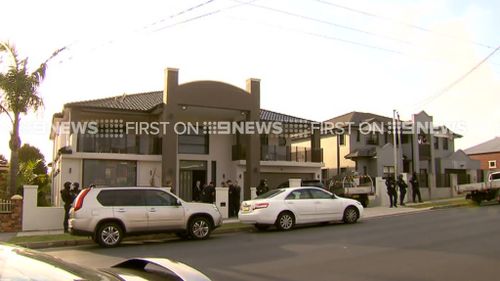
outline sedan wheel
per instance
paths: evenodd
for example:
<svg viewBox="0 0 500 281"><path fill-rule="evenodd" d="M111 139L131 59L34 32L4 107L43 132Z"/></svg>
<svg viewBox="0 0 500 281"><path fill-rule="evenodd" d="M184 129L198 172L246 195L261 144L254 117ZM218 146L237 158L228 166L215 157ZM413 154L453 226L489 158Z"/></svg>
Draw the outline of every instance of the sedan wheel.
<svg viewBox="0 0 500 281"><path fill-rule="evenodd" d="M295 223L295 219L292 213L288 212L283 212L279 214L279 215L276 222L276 227L280 230L289 230L293 228Z"/></svg>
<svg viewBox="0 0 500 281"><path fill-rule="evenodd" d="M99 229L99 230L96 236L96 239L99 244L104 247L114 247L120 244L121 241L123 237L123 231L119 225L115 223L104 223Z"/></svg>
<svg viewBox="0 0 500 281"><path fill-rule="evenodd" d="M357 221L359 216L356 208L351 206L345 209L343 219L344 222L349 224L354 223Z"/></svg>
<svg viewBox="0 0 500 281"><path fill-rule="evenodd" d="M190 236L195 239L199 240L208 238L212 229L210 222L205 218L203 217L197 217L193 219L192 219L190 223L189 230Z"/></svg>

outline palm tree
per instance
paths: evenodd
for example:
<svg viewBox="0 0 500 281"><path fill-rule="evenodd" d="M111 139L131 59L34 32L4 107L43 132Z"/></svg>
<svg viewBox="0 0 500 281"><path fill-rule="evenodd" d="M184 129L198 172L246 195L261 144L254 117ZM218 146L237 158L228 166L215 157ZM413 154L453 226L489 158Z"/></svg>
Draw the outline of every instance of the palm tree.
<svg viewBox="0 0 500 281"><path fill-rule="evenodd" d="M9 192L12 196L16 192L17 176L19 167L18 158L18 152L21 142L19 137L20 115L32 110L36 111L43 105L43 101L38 93L38 89L45 76L48 61L49 61L66 48L62 48L56 51L33 72L29 72L27 66L29 58L19 59L15 46L7 42L0 42L0 53L4 52L9 55L11 61L8 65L5 73L0 73L0 113L5 112L8 116L12 124L11 138L9 144L11 150L9 188Z"/></svg>

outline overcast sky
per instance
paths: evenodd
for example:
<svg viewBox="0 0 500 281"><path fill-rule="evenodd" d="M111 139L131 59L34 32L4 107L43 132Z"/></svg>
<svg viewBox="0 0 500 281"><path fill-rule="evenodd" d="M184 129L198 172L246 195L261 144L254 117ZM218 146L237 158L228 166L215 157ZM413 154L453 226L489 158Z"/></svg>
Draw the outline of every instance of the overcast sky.
<svg viewBox="0 0 500 281"><path fill-rule="evenodd" d="M304 118L321 121L352 111L361 111L391 116L393 108L399 110L402 119L410 119L412 114L424 110L434 117L435 123L463 129L457 132L465 136L457 142L457 148L466 148L500 135L500 51L445 93L441 91L469 71L500 44L500 1L430 0L425 1L325 0L259 0L248 3L231 0L137 1L28 1L3 1L0 5L0 40L14 43L22 57L28 56L33 69L59 47L68 46L68 50L50 63L47 77L40 90L45 102L45 109L22 118L21 141L40 147L50 163L52 150L49 134L52 115L62 110L63 103L163 89L163 70L168 67L180 68L180 83L196 80L218 80L244 88L246 78L261 78L261 107ZM0 119L0 153L9 156L8 141L11 128L7 118L3 115Z"/></svg>

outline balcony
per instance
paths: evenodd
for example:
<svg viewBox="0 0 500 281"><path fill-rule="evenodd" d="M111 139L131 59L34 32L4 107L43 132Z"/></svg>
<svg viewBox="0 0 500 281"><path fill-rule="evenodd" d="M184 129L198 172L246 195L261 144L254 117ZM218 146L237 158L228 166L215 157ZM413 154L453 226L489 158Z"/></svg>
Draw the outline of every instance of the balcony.
<svg viewBox="0 0 500 281"><path fill-rule="evenodd" d="M318 149L312 150L311 148L305 147L296 147L292 148L289 146L265 145L261 145L261 152L260 161L281 161L304 162L313 162L312 159L319 159L318 163L323 161L323 149ZM240 145L232 145L232 160L246 160L246 150L244 146Z"/></svg>

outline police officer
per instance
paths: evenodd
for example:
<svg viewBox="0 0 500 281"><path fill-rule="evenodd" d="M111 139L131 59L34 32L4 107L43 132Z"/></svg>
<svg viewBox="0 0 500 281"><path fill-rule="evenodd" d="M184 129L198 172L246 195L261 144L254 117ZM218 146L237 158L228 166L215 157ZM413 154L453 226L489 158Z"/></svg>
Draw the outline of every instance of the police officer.
<svg viewBox="0 0 500 281"><path fill-rule="evenodd" d="M385 183L387 188L387 192L390 200L390 207L397 207L397 193L395 185L396 184L394 179L391 174L386 177L386 181Z"/></svg>
<svg viewBox="0 0 500 281"><path fill-rule="evenodd" d="M410 177L410 182L412 186L412 188L413 202L416 203L416 200L417 196L420 203L422 203L423 202L421 196L419 187L419 183L418 178L416 172L413 172L411 179Z"/></svg>
<svg viewBox="0 0 500 281"><path fill-rule="evenodd" d="M265 193L269 191L268 184L267 186L267 181L266 179L262 179L257 187L256 191L256 195L258 196Z"/></svg>
<svg viewBox="0 0 500 281"><path fill-rule="evenodd" d="M404 180L403 177L403 175L399 175L398 177L397 184L398 188L399 186L400 196L400 204L401 206L405 206L404 199L407 191L406 191L408 186Z"/></svg>
<svg viewBox="0 0 500 281"><path fill-rule="evenodd" d="M70 190L71 186L71 182L65 182L63 186L64 186L64 188L61 192L61 198L64 204L64 211L65 211L63 224L64 230L64 232L68 232L68 228L69 212L71 205L73 201L73 197Z"/></svg>

